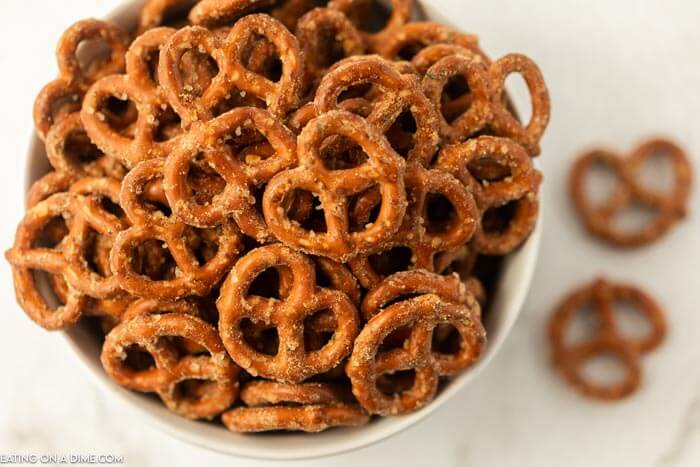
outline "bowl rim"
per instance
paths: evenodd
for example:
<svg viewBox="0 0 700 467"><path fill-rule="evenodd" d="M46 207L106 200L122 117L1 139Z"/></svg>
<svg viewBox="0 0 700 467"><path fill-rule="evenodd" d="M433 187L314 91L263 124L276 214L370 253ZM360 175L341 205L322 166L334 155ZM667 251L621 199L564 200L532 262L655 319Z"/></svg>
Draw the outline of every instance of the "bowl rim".
<svg viewBox="0 0 700 467"><path fill-rule="evenodd" d="M250 443L237 443L233 437L225 444L207 440L206 434L198 433L199 429L181 429L181 423L173 423L173 418L183 420L160 406L160 410L153 410L155 403L142 394L130 391L112 382L104 372L99 362L99 356L88 355L82 345L79 333L74 329L60 331L61 336L83 368L87 370L91 381L130 412L145 417L149 424L177 439L208 450L237 457L264 460L300 460L321 458L343 454L376 444L400 433L430 416L478 376L491 362L509 335L522 310L534 276L542 235L542 200L540 196L540 214L535 227L529 238L514 252L506 256L497 289L503 289L503 277L514 261L519 259L518 283L508 288L509 298L504 310L498 310L504 319L494 339L489 339L484 355L472 368L454 377L443 387L432 401L421 409L410 414L382 419L385 428L370 436L351 436L365 428L331 430L336 431L345 430L349 436L345 436L342 442L327 443L320 447L316 445L290 449L267 450L250 435L242 435L249 439ZM38 153L45 153L43 145L34 131L30 140L25 167L24 192L28 192L31 185L37 178ZM128 19L146 0L125 0L105 17L124 25L132 23ZM423 8L431 0L419 0L418 8ZM301 435L318 444L318 436ZM452 21L440 16L440 22L450 25ZM184 421L200 426L201 422Z"/></svg>

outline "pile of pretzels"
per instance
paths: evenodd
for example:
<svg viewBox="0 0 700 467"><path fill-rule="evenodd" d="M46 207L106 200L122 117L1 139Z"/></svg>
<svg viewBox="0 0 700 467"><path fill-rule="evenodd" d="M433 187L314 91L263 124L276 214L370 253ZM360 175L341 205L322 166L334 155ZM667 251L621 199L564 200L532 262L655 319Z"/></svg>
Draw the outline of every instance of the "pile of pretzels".
<svg viewBox="0 0 700 467"><path fill-rule="evenodd" d="M132 390L157 394L170 411L191 419L217 420L233 431L315 430L366 424L372 416L404 415L430 403L442 381L473 366L487 343L481 315L491 298L485 263L514 251L528 238L537 221L540 174L532 162L549 119L549 95L538 66L524 55L512 54L493 61L480 50L477 38L431 22L413 22L413 0L393 0L389 9L369 0L296 0L150 0L142 10L137 31L129 34L110 22L91 19L76 23L63 34L57 49L59 76L39 92L33 118L53 170L34 183L12 248L5 254L12 267L18 302L30 318L48 330L64 329L81 322L104 335L101 359L106 373L117 383ZM503 86L510 74L521 74L529 90L533 116L521 125Z"/></svg>

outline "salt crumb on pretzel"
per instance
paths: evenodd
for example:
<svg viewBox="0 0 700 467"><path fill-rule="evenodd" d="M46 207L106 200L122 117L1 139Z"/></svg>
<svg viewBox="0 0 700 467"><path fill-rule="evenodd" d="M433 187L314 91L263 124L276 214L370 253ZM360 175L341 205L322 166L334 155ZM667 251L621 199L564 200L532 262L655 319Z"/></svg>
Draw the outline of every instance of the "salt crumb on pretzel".
<svg viewBox="0 0 700 467"><path fill-rule="evenodd" d="M635 286L611 282L603 278L599 278L592 283L575 290L569 294L557 305L549 323L549 337L552 353L553 363L567 381L584 395L605 400L613 400L625 398L637 390L641 382L641 373L640 360L642 355L656 348L663 342L667 327L663 311L651 296ZM618 383L606 384L590 380L582 371L582 366L587 360L602 355L615 356L625 368L625 378ZM629 302L643 315L650 325L650 330L647 335L639 338L625 337L615 320L615 305L621 302ZM591 306L595 319L595 327L591 335L582 341L571 343L566 338L568 329L578 313L583 313L586 306Z"/></svg>
<svg viewBox="0 0 700 467"><path fill-rule="evenodd" d="M569 184L571 196L582 221L590 233L616 246L628 248L643 246L656 241L670 230L672 226L685 216L692 182L692 168L685 152L673 142L663 139L652 139L641 144L627 156L620 156L612 152L601 149L589 151L578 157L570 172ZM656 154L671 160L674 179L670 192L666 193L644 187L643 182L639 180L642 167L646 160ZM585 184L585 177L595 164L604 165L616 175L617 182L615 190L601 205L596 206L589 199ZM655 218L637 231L628 231L615 225L615 216L635 202L655 209Z"/></svg>

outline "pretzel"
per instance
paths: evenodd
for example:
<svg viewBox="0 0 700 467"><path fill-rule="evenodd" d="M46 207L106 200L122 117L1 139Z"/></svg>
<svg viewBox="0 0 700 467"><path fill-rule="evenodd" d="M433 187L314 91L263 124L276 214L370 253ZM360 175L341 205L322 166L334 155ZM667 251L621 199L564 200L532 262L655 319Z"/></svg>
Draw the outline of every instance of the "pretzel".
<svg viewBox="0 0 700 467"><path fill-rule="evenodd" d="M152 65L149 61L151 54L158 51L176 31L169 28L155 28L147 31L133 42L126 55L126 74L105 77L93 85L86 94L81 111L81 119L90 138L103 152L121 160L127 165L131 167L143 160L164 157L173 150L178 140L179 117L175 114L165 95L152 77ZM124 122L119 122L119 116L114 117L106 106L111 98L134 106L136 115ZM168 126L175 126L174 130Z"/></svg>
<svg viewBox="0 0 700 467"><path fill-rule="evenodd" d="M198 121L205 121L215 117L216 107L232 95L253 96L264 102L271 113L277 117L281 117L297 104L301 94L303 78L303 59L297 40L281 23L265 14L251 14L238 20L225 38L220 38L217 34L199 26L185 27L172 36L161 52L158 75L166 95L185 125ZM208 55L217 63L218 71L207 88L195 93L182 83L179 68L183 55L190 50L197 50L202 54ZM256 36L261 36L274 45L277 50L282 66L281 78L276 82L245 67L244 60Z"/></svg>
<svg viewBox="0 0 700 467"><path fill-rule="evenodd" d="M398 230L404 214L406 205L403 180L404 162L389 146L387 142L367 121L353 114L341 111L330 111L311 121L304 129L298 139L299 167L281 172L268 183L263 198L263 211L268 227L277 238L304 251L343 262L358 254L365 253L377 248ZM320 197L328 232L323 233L307 230L287 217L283 207L285 198L296 189L309 191ZM367 161L356 167L343 170L329 170L325 168L319 154L319 144L328 137L335 135L343 136L357 143L367 155ZM382 203L374 224L356 232L349 232L346 197L361 193L374 185L378 185L382 196Z"/></svg>
<svg viewBox="0 0 700 467"><path fill-rule="evenodd" d="M271 10L270 15L282 23L285 27L291 31L295 31L296 30L299 19L307 13L315 8L323 6L326 3L325 0L287 0L280 3Z"/></svg>
<svg viewBox="0 0 700 467"><path fill-rule="evenodd" d="M533 230L537 220L539 207L538 196L538 188L541 181L541 174L534 168L526 150L521 146L506 138L487 136L481 136L460 144L448 146L441 151L437 163L438 167L456 174L474 195L482 217L480 225L475 234L476 247L481 253L493 255L504 255L521 245ZM503 229L489 230L488 217L490 211L509 204L515 204L515 213ZM487 164L494 164L498 169L489 168Z"/></svg>
<svg viewBox="0 0 700 467"><path fill-rule="evenodd" d="M35 101L33 114L36 129L40 139L44 140L51 127L65 116L79 110L81 101L87 87L104 76L120 72L124 66L124 54L127 42L126 35L115 25L109 22L93 19L86 19L75 23L63 33L58 43L56 55L59 72L58 78L46 85L40 92ZM93 57L90 62L81 66L77 53L79 45L90 40L101 40L110 48L110 55Z"/></svg>
<svg viewBox="0 0 700 467"><path fill-rule="evenodd" d="M402 58L410 60L421 50L433 44L454 44L469 49L477 48L478 38L474 35L456 32L440 24L429 22L412 22L398 28L376 45L375 52L390 60L395 60Z"/></svg>
<svg viewBox="0 0 700 467"><path fill-rule="evenodd" d="M189 19L193 24L213 28L213 27L233 24L240 18L251 13L261 11L275 4L277 0L200 0L192 9L189 14Z"/></svg>
<svg viewBox="0 0 700 467"><path fill-rule="evenodd" d="M148 0L141 10L139 17L138 34L139 36L151 29L163 26L168 26L173 27L182 22L186 23L187 15L192 6L192 0Z"/></svg>
<svg viewBox="0 0 700 467"><path fill-rule="evenodd" d="M239 365L252 375L275 379L283 382L298 383L309 377L332 369L350 353L359 323L357 311L346 295L335 290L318 287L316 283L313 263L304 255L280 244L273 244L252 250L238 261L222 286L217 305L219 312L219 332L229 353ZM322 310L329 310L335 317L336 328L332 338L323 348L313 351L306 351L303 337L305 319ZM280 345L275 355L266 355L251 347L244 338L240 324L245 320L262 323L269 327L276 327ZM288 270L291 275L291 285L280 291L280 299L271 299L249 294L250 286L258 275L270 268Z"/></svg>
<svg viewBox="0 0 700 467"><path fill-rule="evenodd" d="M452 375L474 364L480 355L485 342L485 333L480 320L480 307L472 296L467 295L464 304L450 302L431 292L397 302L388 306L369 320L356 339L352 354L346 367L346 372L351 379L353 393L364 409L371 414L392 415L409 413L420 408L433 399L437 389L439 377L443 375ZM432 350L433 332L440 323L450 324L461 336L459 348L453 353L437 353ZM388 395L378 388L382 376L405 370L415 370L415 381L405 390ZM401 346L387 350L381 350L382 343L396 331L407 328L408 335ZM391 291L399 296L404 291Z"/></svg>
<svg viewBox="0 0 700 467"><path fill-rule="evenodd" d="M655 139L643 143L628 156L619 156L606 150L594 150L581 155L573 166L570 176L570 193L584 224L590 233L619 247L636 247L652 243L666 233L677 221L685 216L692 182L692 169L686 154L673 142L661 139ZM674 184L670 193L663 193L646 188L638 180L642 164L655 153L670 158L673 164ZM595 163L602 163L614 172L618 180L615 192L600 206L593 205L589 200L585 188L585 176ZM657 213L654 220L637 231L629 232L615 226L614 217L633 202L637 202L654 209Z"/></svg>
<svg viewBox="0 0 700 467"><path fill-rule="evenodd" d="M350 88L365 84L371 84L379 88L378 97L372 104L372 110L365 118L382 133L387 133L404 112L410 112L415 122L416 129L413 135L413 144L404 157L410 162L416 162L426 165L431 161L438 147L439 137L437 130L439 122L435 109L421 91L419 82L406 75L383 59L375 56L360 56L347 59L335 65L319 84L314 101L318 115L342 107L341 94Z"/></svg>
<svg viewBox="0 0 700 467"><path fill-rule="evenodd" d="M548 124L550 115L550 100L546 84L539 68L532 60L522 54L508 54L491 64L489 69L492 85L492 106L493 118L490 125L497 135L507 137L512 139L526 148L532 157L540 153L539 142ZM529 91L532 111L532 115L528 124L524 127L509 108L509 102L505 95L505 81L511 73L519 73L524 79Z"/></svg>
<svg viewBox="0 0 700 467"><path fill-rule="evenodd" d="M152 203L148 203L143 196L149 184L162 180L164 161L157 159L142 162L129 172L123 181L120 195L121 205L133 226L117 234L110 256L111 265L123 288L132 294L141 297L168 300L180 298L189 295L207 295L230 268L236 259L240 248L240 235L232 221L223 221L216 229L202 230L197 238L192 239L192 230L172 216L167 216ZM154 279L143 275L136 270L133 258L135 250L140 246L154 240L163 242L174 261L176 270L175 277ZM217 247L214 252L198 259L193 250L202 242L215 243Z"/></svg>
<svg viewBox="0 0 700 467"><path fill-rule="evenodd" d="M26 205L28 209L32 209L35 205L57 193L67 192L75 181L78 180L76 176L64 172L52 171L42 177L33 183L27 195Z"/></svg>
<svg viewBox="0 0 700 467"><path fill-rule="evenodd" d="M381 249L377 255L360 255L350 260L349 264L354 274L365 288L373 288L382 278L382 270L373 267L373 258L385 254L390 254L393 248L409 248L411 255L409 268L437 272L436 261L440 254L456 248L469 241L477 228L479 211L470 191L456 178L443 170L427 170L416 164L409 164L405 177L408 206L403 222L398 232L383 244ZM452 214L445 226L431 222L429 211L436 208L429 203L429 197L440 194L449 202L452 210L444 215ZM362 225L373 220L368 217L379 200L362 200L366 202L356 204L353 214L354 221Z"/></svg>
<svg viewBox="0 0 700 467"><path fill-rule="evenodd" d="M248 407L237 408L223 414L222 421L232 431L252 432L282 430L296 430L315 432L338 426L359 426L367 423L370 418L355 405L343 403L344 395L338 388L327 383L312 383L290 384L267 381L253 381L244 386L241 392L241 398Z"/></svg>
<svg viewBox="0 0 700 467"><path fill-rule="evenodd" d="M456 55L465 57L474 61L489 64L490 60L479 47L475 45L468 48L459 45L442 43L438 43L428 46L417 52L412 58L410 62L416 71L423 77L431 67L444 58Z"/></svg>
<svg viewBox="0 0 700 467"><path fill-rule="evenodd" d="M170 154L164 168L165 192L176 216L185 223L200 227L212 227L232 216L244 233L264 243L272 239L253 194L256 188L263 185L278 173L293 166L296 161L296 142L292 133L266 110L248 107L234 109L191 131L184 142ZM196 203L193 190L188 181L189 165L200 155L225 182L224 190L202 205ZM234 146L237 140L245 143L245 134L258 131L266 141L262 154L255 146L249 146L237 151Z"/></svg>
<svg viewBox="0 0 700 467"><path fill-rule="evenodd" d="M238 368L229 358L214 327L191 315L179 313L138 315L121 323L107 335L102 349L101 360L106 372L118 384L137 391L157 393L170 410L184 417L194 419L211 419L229 407L235 401L238 390ZM155 365L142 369L134 368L129 365L129 349L135 347L151 355ZM206 352L198 354L182 354L170 338L186 339L202 347Z"/></svg>
<svg viewBox="0 0 700 467"><path fill-rule="evenodd" d="M609 282L601 277L591 284L576 290L566 296L555 309L549 324L549 338L552 349L554 364L568 382L583 394L595 398L611 400L625 398L638 389L641 380L640 357L660 345L666 335L666 324L663 311L651 297L635 286ZM626 369L626 378L618 384L608 385L598 383L588 380L580 370L586 360L601 354L614 354ZM647 337L632 339L622 335L615 322L613 305L621 300L631 302L645 317L652 327ZM595 335L581 342L572 344L565 341L567 327L585 305L591 305L596 321Z"/></svg>
<svg viewBox="0 0 700 467"><path fill-rule="evenodd" d="M356 21L358 28L362 29L362 33L366 41L375 49L381 47L381 44L390 39L403 26L410 21L413 13L413 0L391 0L391 13L388 19L381 29L375 32L369 32L367 27L360 22ZM353 10L358 6L366 2L355 0L331 0L328 5L329 8L338 10L352 17ZM378 8L377 4L369 5L369 8Z"/></svg>

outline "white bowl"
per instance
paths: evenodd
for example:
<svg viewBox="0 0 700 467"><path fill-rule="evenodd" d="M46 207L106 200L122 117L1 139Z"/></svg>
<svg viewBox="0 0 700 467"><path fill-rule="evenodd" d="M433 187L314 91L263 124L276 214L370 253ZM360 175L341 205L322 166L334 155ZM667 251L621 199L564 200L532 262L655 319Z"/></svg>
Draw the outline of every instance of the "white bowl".
<svg viewBox="0 0 700 467"><path fill-rule="evenodd" d="M425 408L409 415L380 418L363 427L334 429L315 434L294 433L266 436L238 434L226 430L223 426L184 419L169 412L157 399L124 389L110 380L104 372L100 362L101 341L86 327L80 325L61 333L97 385L143 419L175 437L190 443L216 451L236 456L264 459L287 460L315 458L348 452L378 442L398 433L425 418L475 379L494 357L509 334L520 312L533 276L539 249L542 222L538 221L536 229L524 245L505 259L496 288L495 298L486 316L485 326L488 334L488 344L482 359L470 369L451 380ZM30 143L26 179L26 189L50 169L42 143L35 135ZM134 26L142 0L126 2L108 17L124 27ZM421 2L432 18L449 25L448 21L437 12L432 12L428 1Z"/></svg>

